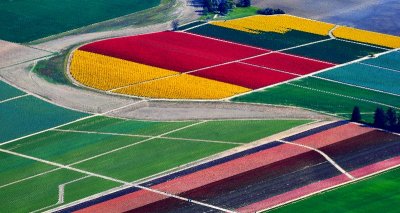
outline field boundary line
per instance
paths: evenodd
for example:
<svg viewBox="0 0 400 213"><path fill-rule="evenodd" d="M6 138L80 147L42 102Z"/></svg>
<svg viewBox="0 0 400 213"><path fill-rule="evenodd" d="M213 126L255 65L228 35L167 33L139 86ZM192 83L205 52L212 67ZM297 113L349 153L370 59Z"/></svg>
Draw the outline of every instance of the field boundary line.
<svg viewBox="0 0 400 213"><path fill-rule="evenodd" d="M339 25L335 25L328 33L329 37L334 38L332 39L336 39L335 35L333 34L334 30L335 30L339 27L341 26Z"/></svg>
<svg viewBox="0 0 400 213"><path fill-rule="evenodd" d="M376 45L360 42L353 40L349 40L337 37L335 37L335 39L341 41L349 43L357 44L359 45L366 46L378 49L387 50L391 50L390 48L382 47Z"/></svg>
<svg viewBox="0 0 400 213"><path fill-rule="evenodd" d="M65 186L71 183L77 182L81 180L85 179L92 176L88 175L62 184L61 183L58 187L58 199L57 203L41 208L30 212L30 213L34 213L43 211L43 210L51 208L55 206L60 205L64 203L64 198Z"/></svg>
<svg viewBox="0 0 400 213"><path fill-rule="evenodd" d="M194 26L183 30L179 30L175 32L185 32L189 30L194 29L198 27L200 27L208 24L206 21L205 23ZM192 23L196 22L194 21L192 22L190 23ZM179 27L185 26L185 25L183 25ZM186 25L191 24L189 23L187 24Z"/></svg>
<svg viewBox="0 0 400 213"><path fill-rule="evenodd" d="M57 167L84 174L100 178L106 180L112 181L117 183L129 185L137 188L158 194L168 197L174 198L191 203L197 204L203 206L221 211L232 213L234 213L234 211L233 211L216 206L187 198L169 193L150 188L128 182L107 176L94 173L90 172L80 169L53 162L38 158L10 151L0 148L0 152L6 153L12 155L27 159L33 160L34 161L43 163Z"/></svg>
<svg viewBox="0 0 400 213"><path fill-rule="evenodd" d="M316 148L311 147L306 145L290 142L282 140L278 140L276 141L281 142L287 144L301 147L318 152L321 155L327 160L339 171L348 177L349 179L353 180L357 179L354 177L340 166L331 158L325 153L320 150Z"/></svg>
<svg viewBox="0 0 400 213"><path fill-rule="evenodd" d="M81 121L89 119L94 117L103 116L110 113L126 108L143 102L145 102L148 100L138 100L140 101L136 101L127 105L115 108L102 113L89 115L85 117L80 118L66 123L53 127L40 131L27 135L17 138L1 143L0 142L0 147L4 145L9 144L22 139L26 138L43 133L58 128Z"/></svg>
<svg viewBox="0 0 400 213"><path fill-rule="evenodd" d="M273 68L270 68L258 65L245 62L237 62L239 63L250 66L257 67L259 68L268 70L278 72L287 74L296 76L298 77L302 76L302 75L295 73L285 71Z"/></svg>
<svg viewBox="0 0 400 213"><path fill-rule="evenodd" d="M0 104L4 103L18 99L28 96L30 96L30 94L26 94L18 96L17 96L7 99L0 101Z"/></svg>
<svg viewBox="0 0 400 213"><path fill-rule="evenodd" d="M261 57L267 55L275 53L280 53L280 52L302 47L331 40L333 40L330 38L328 39L320 40L296 46L278 50L272 51L265 49L262 50L269 51L264 53L244 58L226 62L205 67L197 69L184 72L180 72L176 74L172 75L164 76L162 77L136 83L127 85L120 87L115 88L108 90L104 92L111 93L117 90L128 88L132 86L134 86L165 79L175 77L186 74L190 74L199 71L208 69L222 66L240 62L255 58ZM225 98L221 100L225 100L229 98ZM210 79L206 78L206 79L211 80L213 79Z"/></svg>
<svg viewBox="0 0 400 213"><path fill-rule="evenodd" d="M308 77L318 78L319 79L333 82L350 86L364 89L382 93L400 97L400 95L395 94L373 89L355 85L345 83L316 76L317 74L322 73L342 67L344 67L353 64L358 63L365 60L371 59L371 57L367 56L361 58L341 64L338 64L335 66L320 70L316 72L311 73L292 79L275 84L260 88L236 95L223 99L221 100L226 101L232 101L232 99L243 96L248 95L252 93L262 91L266 89L284 84L293 81L299 80ZM377 57L395 52L400 50L400 48L396 48L398 49L393 49L383 52L374 55ZM306 109L302 107L301 107L299 108ZM321 113L322 112L316 111L317 112Z"/></svg>
<svg viewBox="0 0 400 213"><path fill-rule="evenodd" d="M184 31L178 31L176 32L187 34L193 36L209 39L231 44L245 47L253 49L261 50L266 51L274 51L269 49L258 47L257 47L249 45L238 43L226 40L215 38L193 33Z"/></svg>
<svg viewBox="0 0 400 213"><path fill-rule="evenodd" d="M147 142L151 140L159 138L165 135L191 127L197 125L207 122L208 121L203 121L188 125L181 128L176 129L162 134L148 138L145 139L128 145L113 149L103 153L96 155L90 157L73 163L68 165L69 166L77 165L78 164L95 159L121 150L134 146Z"/></svg>
<svg viewBox="0 0 400 213"><path fill-rule="evenodd" d="M61 184L58 186L59 192L59 196L57 204L60 205L58 204L63 204L64 202L64 198L65 186L72 183L77 182L84 179L91 177L93 176L89 175L86 175L88 176L84 176L80 178L74 180Z"/></svg>
<svg viewBox="0 0 400 213"><path fill-rule="evenodd" d="M310 77L316 78L318 79L332 82L345 85L359 88L376 92L390 95L400 97L400 95L399 94L395 94L393 93L387 92L380 90L370 88L353 84L343 82L326 78L318 76L313 75L313 76Z"/></svg>
<svg viewBox="0 0 400 213"><path fill-rule="evenodd" d="M2 67L0 67L0 71L4 69L10 68L16 66L31 62L35 62L43 60L54 57L57 54L48 54L50 55L46 55L41 57L35 58L20 62L14 63L16 64L9 65Z"/></svg>
<svg viewBox="0 0 400 213"><path fill-rule="evenodd" d="M287 83L287 85L289 85L301 88L310 90L319 92L333 95L337 96L351 99L360 101L367 102L384 106L389 107L395 108L396 109L400 109L399 107L397 107L390 105L378 102L368 100L360 98L358 98L350 96L340 94L332 92L330 92L313 88L299 85L291 83Z"/></svg>
<svg viewBox="0 0 400 213"><path fill-rule="evenodd" d="M398 169L400 166L400 164L378 171L372 173L356 179L347 181L327 188L316 191L300 197L295 198L285 202L278 204L274 206L270 207L257 211L257 213L259 213L270 210L279 208L286 205L293 203L293 202L303 200L313 196L321 193L324 192L335 190L345 186L359 182L364 181L375 176L380 175L389 171L390 170Z"/></svg>
<svg viewBox="0 0 400 213"><path fill-rule="evenodd" d="M277 140L272 136L260 139L247 144L243 144L238 150L238 147L231 149L202 158L179 166L174 167L140 179L134 181L131 183L141 184L164 177L168 175L198 166L207 163L211 162L217 159L223 158L231 155L235 153L239 152L259 146L263 144L268 144ZM66 208L77 205L81 203L95 199L116 192L132 187L126 185L122 185L100 193L95 194L67 204L61 207L58 207L57 210ZM323 122L321 124L321 120L316 120L309 123L294 127L282 132L287 132L285 135L291 135L299 133L303 131L315 128L327 124L327 123ZM310 127L304 130L300 128L309 126ZM295 129L298 131L292 132L288 132ZM311 125L318 123L318 126L313 126ZM336 121L327 121L330 123Z"/></svg>
<svg viewBox="0 0 400 213"><path fill-rule="evenodd" d="M337 64L326 61L324 61L312 58L308 58L303 56L296 55L283 52L278 52L276 53L280 54L293 57L303 59L310 61L318 62L320 63L336 66Z"/></svg>
<svg viewBox="0 0 400 213"><path fill-rule="evenodd" d="M43 97L28 90L24 89L17 85L6 79L0 74L0 81L5 83L25 93L29 94L34 97L45 102L53 105L56 106L73 111L80 112L88 114L93 114L93 113L82 110L74 109L70 107L59 104ZM33 72L32 71L36 66L37 62L35 59L34 64L34 65L29 72ZM18 65L24 64L29 62L25 62Z"/></svg>
<svg viewBox="0 0 400 213"><path fill-rule="evenodd" d="M89 131L69 130L57 129L53 129L55 130L51 130L51 131L75 133L90 134L108 135L117 136L136 137L151 138L156 136L145 135L125 134L116 133L108 132ZM234 142L229 141L209 140L205 139L187 138L171 137L163 136L157 137L161 139L178 140L189 141L200 142L219 143L231 144L242 145L246 143Z"/></svg>
<svg viewBox="0 0 400 213"><path fill-rule="evenodd" d="M394 72L400 72L400 70L393 69L379 66L366 63L360 62L358 62L359 64L372 67L386 70Z"/></svg>
<svg viewBox="0 0 400 213"><path fill-rule="evenodd" d="M24 181L32 179L46 174L54 172L61 169L62 168L55 168L57 169L53 169L37 174L21 179L5 184L0 186L0 189L7 187L11 185L17 184L21 182L25 182Z"/></svg>

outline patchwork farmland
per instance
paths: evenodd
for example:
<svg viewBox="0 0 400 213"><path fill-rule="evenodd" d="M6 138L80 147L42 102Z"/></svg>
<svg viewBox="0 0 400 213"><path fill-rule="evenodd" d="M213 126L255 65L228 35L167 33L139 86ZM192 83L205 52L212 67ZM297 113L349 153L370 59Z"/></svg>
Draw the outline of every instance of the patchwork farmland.
<svg viewBox="0 0 400 213"><path fill-rule="evenodd" d="M400 109L400 90L397 83L400 79L400 38L288 15L255 16L223 21L197 21L181 26L176 31L165 31L93 41L75 46L66 61L66 75L76 88L106 96L124 99L124 104L93 112L64 107L55 100L38 95L1 78L0 85L0 163L0 190L0 211L9 212L268 212L292 212L315 206L315 211L353 209L370 201L365 208L378 210L384 206L395 205L398 197L395 190L400 156L400 134L347 121L354 106L360 107L364 122L372 122L375 108ZM168 113L187 114L192 103L203 103L213 119L182 119L170 120L134 119L132 115L138 109L157 114ZM297 118L288 110L280 113L285 116L273 119L235 118L231 105L240 106L240 110L252 112L257 106L281 109L301 110L325 115L324 119L307 114ZM168 103L175 106L176 111L168 112L164 105L154 110L148 104ZM230 111L232 118L219 118L218 110ZM226 104L212 111L215 103ZM325 206L319 204L327 199L331 202ZM30 40L31 34L17 39ZM150 2L141 6L145 9L152 6ZM378 204L375 196L386 200ZM351 193L350 198L343 193Z"/></svg>

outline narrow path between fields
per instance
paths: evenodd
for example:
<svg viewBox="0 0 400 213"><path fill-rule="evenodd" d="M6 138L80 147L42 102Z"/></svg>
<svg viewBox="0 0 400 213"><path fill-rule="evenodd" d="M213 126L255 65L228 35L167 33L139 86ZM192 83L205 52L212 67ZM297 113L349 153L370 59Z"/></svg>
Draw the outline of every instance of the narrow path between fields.
<svg viewBox="0 0 400 213"><path fill-rule="evenodd" d="M338 170L349 178L349 179L354 180L355 178L350 174L346 171L340 166L332 159L326 154L318 149L308 146L301 144L290 142L282 140L277 140L280 142L287 144L301 147L318 152L321 155L328 161Z"/></svg>

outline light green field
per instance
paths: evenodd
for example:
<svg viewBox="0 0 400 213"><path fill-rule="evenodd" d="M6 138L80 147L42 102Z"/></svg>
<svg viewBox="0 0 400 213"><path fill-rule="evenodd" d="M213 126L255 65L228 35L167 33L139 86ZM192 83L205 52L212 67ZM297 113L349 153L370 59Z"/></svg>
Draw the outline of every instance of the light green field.
<svg viewBox="0 0 400 213"><path fill-rule="evenodd" d="M188 138L210 140L233 142L237 142L246 143L255 141L272 135L285 130L304 124L308 123L311 121L303 120L262 120L240 121L234 121L211 121L201 124L192 127L187 129L176 132L166 135L167 137Z"/></svg>
<svg viewBox="0 0 400 213"><path fill-rule="evenodd" d="M293 106L305 108L337 115L346 118L350 118L349 116L352 112L354 106L360 107L362 113L370 113L375 111L378 106L386 109L390 106L395 107L400 107L399 97L349 86L323 80L312 78L307 78L290 82L290 84L284 84L271 88L235 98L232 101L242 102L259 103ZM371 116L366 116L364 121L371 122Z"/></svg>
<svg viewBox="0 0 400 213"><path fill-rule="evenodd" d="M52 130L11 143L0 146L0 148L73 167L126 181L135 181L205 157L239 146L237 143L224 143L216 141L203 141L191 140L190 138L209 139L229 141L236 137L242 142L249 142L311 121L272 121L266 120L210 121L191 126L197 122L154 122L127 120L103 117L98 117L80 121L63 128L71 130ZM0 196L8 195L0 203L5 212L24 212L36 210L49 206L55 208L58 198L58 185L86 176L79 173L62 169L0 152ZM89 177L65 186L64 201L68 203L119 186L119 184L94 177ZM169 138L153 138L172 131L176 130L184 136L192 131L197 133L187 139L170 139L171 135L165 136ZM15 184L7 185L16 181L21 181Z"/></svg>
<svg viewBox="0 0 400 213"><path fill-rule="evenodd" d="M208 156L237 146L238 145L214 143L198 142L178 140L159 139L155 139L119 151L117 152L75 165L75 167L92 172L120 179L126 181L134 181L179 166Z"/></svg>
<svg viewBox="0 0 400 213"><path fill-rule="evenodd" d="M56 168L56 167L51 166L31 160L18 157L0 152L0 172L1 176L0 181L0 186L25 178Z"/></svg>
<svg viewBox="0 0 400 213"><path fill-rule="evenodd" d="M70 125L62 127L61 129L67 129L85 131L95 131L128 134L145 135L154 136L168 132L194 123L196 122L155 122L147 121L125 120L106 117L95 117L80 122L74 123Z"/></svg>
<svg viewBox="0 0 400 213"><path fill-rule="evenodd" d="M95 134L88 134L65 132L50 131L47 132L2 146L3 149L9 149L15 152L21 153L43 159L63 164L70 164L96 155L118 148L132 144L144 139L140 137L133 137L119 136Z"/></svg>
<svg viewBox="0 0 400 213"><path fill-rule="evenodd" d="M62 169L28 180L23 181L17 184L11 185L0 189L0 204L2 212L29 212L50 206L55 207L60 205L55 205L58 201L59 185L84 177L85 175L80 173ZM91 177L66 185L65 188L64 200L67 202L81 199L89 195L95 194L111 188L119 186L119 184L98 178L94 177Z"/></svg>
<svg viewBox="0 0 400 213"><path fill-rule="evenodd" d="M330 213L343 212L355 213L376 212L394 213L400 211L397 207L400 199L400 169L396 169L389 172L352 184L341 187L337 189L313 196L309 198L268 212L275 213L290 213L294 212L303 213L319 213L326 212Z"/></svg>

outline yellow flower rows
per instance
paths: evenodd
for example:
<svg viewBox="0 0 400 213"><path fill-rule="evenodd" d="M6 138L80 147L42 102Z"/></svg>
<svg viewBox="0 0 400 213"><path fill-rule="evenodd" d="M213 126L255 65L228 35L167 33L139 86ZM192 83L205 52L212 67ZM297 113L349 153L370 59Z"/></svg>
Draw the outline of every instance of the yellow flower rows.
<svg viewBox="0 0 400 213"><path fill-rule="evenodd" d="M335 29L333 33L335 37L351 40L367 43L386 47L393 48L399 48L400 46L400 37L368 31L353 28L347 27L337 27L339 28Z"/></svg>
<svg viewBox="0 0 400 213"><path fill-rule="evenodd" d="M206 79L188 74L182 74L183 75L158 80L141 84L134 85L132 86L114 91L114 92L124 94L146 97L168 99L220 99L230 97L234 95L250 91L250 89L234 85L213 80Z"/></svg>
<svg viewBox="0 0 400 213"><path fill-rule="evenodd" d="M211 24L218 26L234 29L251 33L258 33L261 31L267 32L284 33L293 30L301 31L315 34L324 35L328 35L330 30L335 26L332 24L316 21L293 16L287 15L278 15L270 16L258 15L239 19L224 21L219 21L211 22Z"/></svg>
<svg viewBox="0 0 400 213"><path fill-rule="evenodd" d="M159 68L145 65L120 59L99 54L78 50L74 52L70 68L71 75L74 79L83 84L90 87L102 90L107 90L145 81L167 76L179 74L176 72Z"/></svg>

